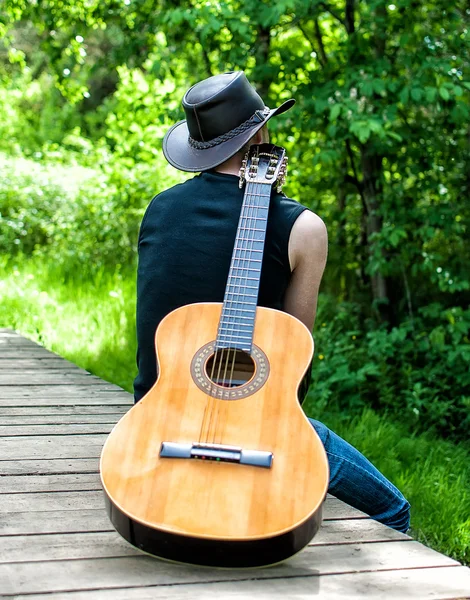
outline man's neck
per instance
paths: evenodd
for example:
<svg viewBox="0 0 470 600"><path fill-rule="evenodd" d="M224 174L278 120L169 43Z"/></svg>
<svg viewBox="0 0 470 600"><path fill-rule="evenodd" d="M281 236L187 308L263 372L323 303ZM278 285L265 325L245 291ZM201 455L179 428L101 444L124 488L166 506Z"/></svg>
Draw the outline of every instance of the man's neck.
<svg viewBox="0 0 470 600"><path fill-rule="evenodd" d="M232 157L220 165L214 168L214 170L221 173L230 174L237 176L239 175L241 164L241 157L237 154Z"/></svg>

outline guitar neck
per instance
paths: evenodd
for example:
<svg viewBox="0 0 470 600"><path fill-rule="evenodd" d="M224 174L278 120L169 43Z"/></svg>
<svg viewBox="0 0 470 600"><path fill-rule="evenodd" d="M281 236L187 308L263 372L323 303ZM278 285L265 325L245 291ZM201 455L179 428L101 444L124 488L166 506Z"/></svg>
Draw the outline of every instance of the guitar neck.
<svg viewBox="0 0 470 600"><path fill-rule="evenodd" d="M227 283L216 343L216 348L236 348L251 353L255 318L264 248L271 191L271 184L248 182L245 191Z"/></svg>

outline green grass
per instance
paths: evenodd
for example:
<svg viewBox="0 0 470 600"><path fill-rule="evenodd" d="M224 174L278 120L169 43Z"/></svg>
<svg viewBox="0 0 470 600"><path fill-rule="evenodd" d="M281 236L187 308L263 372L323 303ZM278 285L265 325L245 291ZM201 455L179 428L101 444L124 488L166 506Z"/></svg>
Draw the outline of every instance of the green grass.
<svg viewBox="0 0 470 600"><path fill-rule="evenodd" d="M470 564L470 453L467 448L427 434L415 435L405 424L389 421L385 415L379 415L370 410L365 410L361 415L350 420L335 412L309 415L320 420L362 452L388 478L403 492L411 505L411 536L427 545L466 564Z"/></svg>
<svg viewBox="0 0 470 600"><path fill-rule="evenodd" d="M0 326L13 328L87 370L130 391L133 379L137 373L136 360L135 313L135 279L132 273L125 276L118 272L112 273L101 271L86 276L77 271L67 272L53 265L25 259L17 262L23 266L0 264Z"/></svg>
<svg viewBox="0 0 470 600"><path fill-rule="evenodd" d="M56 267L36 261L19 260L16 266L5 262L0 265L0 327L11 327L106 380L113 382L130 391L136 373L135 358L135 327L134 323L135 291L134 273L110 273L102 271L86 276L79 272L67 273ZM308 406L311 416L319 419L359 449L406 495L412 506L412 536L427 545L466 564L470 563L470 452L466 448L429 435L416 435L404 424L390 421L387 417L368 410L352 420L334 410L315 413L314 394L311 390Z"/></svg>

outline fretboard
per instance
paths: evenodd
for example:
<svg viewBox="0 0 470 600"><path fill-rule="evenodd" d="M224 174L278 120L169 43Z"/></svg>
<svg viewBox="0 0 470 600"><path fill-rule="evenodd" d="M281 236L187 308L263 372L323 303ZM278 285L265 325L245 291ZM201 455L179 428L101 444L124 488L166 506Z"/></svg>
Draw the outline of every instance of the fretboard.
<svg viewBox="0 0 470 600"><path fill-rule="evenodd" d="M251 352L262 263L271 190L271 184L247 182L246 188L225 292L223 305L216 343L216 348L235 348Z"/></svg>

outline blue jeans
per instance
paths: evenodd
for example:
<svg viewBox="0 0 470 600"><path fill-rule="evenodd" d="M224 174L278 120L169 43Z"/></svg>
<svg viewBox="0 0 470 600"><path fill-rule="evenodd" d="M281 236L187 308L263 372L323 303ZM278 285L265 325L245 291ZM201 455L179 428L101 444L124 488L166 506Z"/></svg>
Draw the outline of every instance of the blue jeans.
<svg viewBox="0 0 470 600"><path fill-rule="evenodd" d="M355 508L364 512L374 519L392 528L405 533L409 527L410 517L410 505L398 489L385 478L361 453L319 421L309 419L325 448L330 466L330 479L328 492Z"/></svg>

